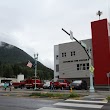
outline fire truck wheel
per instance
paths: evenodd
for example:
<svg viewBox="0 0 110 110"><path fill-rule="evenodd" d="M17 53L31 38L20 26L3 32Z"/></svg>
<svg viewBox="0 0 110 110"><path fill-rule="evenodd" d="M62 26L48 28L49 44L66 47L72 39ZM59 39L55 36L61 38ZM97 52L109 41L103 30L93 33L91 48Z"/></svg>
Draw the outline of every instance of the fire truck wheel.
<svg viewBox="0 0 110 110"><path fill-rule="evenodd" d="M30 89L30 87L25 87L28 89Z"/></svg>
<svg viewBox="0 0 110 110"><path fill-rule="evenodd" d="M16 89L17 89L17 87L13 87Z"/></svg>

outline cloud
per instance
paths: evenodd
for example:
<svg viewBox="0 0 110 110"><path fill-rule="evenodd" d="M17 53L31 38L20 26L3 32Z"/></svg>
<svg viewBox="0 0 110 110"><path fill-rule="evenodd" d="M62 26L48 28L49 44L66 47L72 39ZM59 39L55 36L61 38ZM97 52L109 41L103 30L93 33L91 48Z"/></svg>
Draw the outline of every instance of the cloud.
<svg viewBox="0 0 110 110"><path fill-rule="evenodd" d="M33 57L34 53L39 53L39 61L45 65L53 69L54 65L54 52L54 45L61 44L59 43L71 42L71 41L68 35L61 30L63 28L69 32L71 29L73 32L74 37L78 39L79 40L91 38L91 21L97 20L99 16L96 16L96 12L99 10L103 11L103 15L100 17L103 18L108 17L108 1L106 0L94 0L90 1L86 0L81 1L81 0L52 0L0 0L0 41L3 41L16 46L20 48L26 52Z"/></svg>

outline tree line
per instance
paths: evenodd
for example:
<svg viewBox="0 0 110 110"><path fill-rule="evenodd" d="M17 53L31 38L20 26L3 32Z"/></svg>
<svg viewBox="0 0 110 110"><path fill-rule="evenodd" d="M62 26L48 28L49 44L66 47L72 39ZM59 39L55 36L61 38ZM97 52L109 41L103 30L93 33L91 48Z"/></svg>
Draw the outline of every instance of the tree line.
<svg viewBox="0 0 110 110"><path fill-rule="evenodd" d="M34 67L31 68L27 67L25 63L15 64L1 63L0 64L0 77L13 78L17 78L17 75L21 74L20 73L24 74L25 78L34 77L35 75L35 71ZM46 67L39 63L37 67L37 77L41 79L42 80L49 80L53 79L53 70L50 69Z"/></svg>

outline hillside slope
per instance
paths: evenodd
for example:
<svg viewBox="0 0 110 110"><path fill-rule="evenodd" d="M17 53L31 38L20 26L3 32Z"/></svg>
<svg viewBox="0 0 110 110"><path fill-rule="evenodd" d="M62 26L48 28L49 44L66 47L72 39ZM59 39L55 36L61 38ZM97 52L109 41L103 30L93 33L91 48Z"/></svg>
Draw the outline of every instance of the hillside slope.
<svg viewBox="0 0 110 110"><path fill-rule="evenodd" d="M34 66L35 62L33 58L21 49L20 49L17 47L4 42L0 42L0 76L11 77L11 74L14 75L12 74L16 75L20 73L21 72L27 77L34 75ZM45 66L41 63L38 60L37 64L37 68L39 77L43 79L46 79L44 78L48 79L48 77L53 78L53 70ZM28 61L29 59L33 64L33 68L29 70L29 69L26 65ZM17 69L16 67L17 64ZM10 68L8 67L11 66ZM9 74L10 72L10 76Z"/></svg>
<svg viewBox="0 0 110 110"><path fill-rule="evenodd" d="M32 58L32 57L22 50L12 45L8 44L4 42L1 42L0 51L0 61L3 63L18 63L27 62L28 60L33 61L35 60Z"/></svg>

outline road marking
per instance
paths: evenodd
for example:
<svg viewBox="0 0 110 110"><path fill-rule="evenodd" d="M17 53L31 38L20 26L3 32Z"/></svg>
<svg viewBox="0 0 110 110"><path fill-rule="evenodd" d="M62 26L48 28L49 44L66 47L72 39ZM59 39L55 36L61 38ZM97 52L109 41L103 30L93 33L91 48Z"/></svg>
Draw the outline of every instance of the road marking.
<svg viewBox="0 0 110 110"><path fill-rule="evenodd" d="M47 107L43 107L39 109L35 109L38 110L70 110L70 109L58 108ZM71 110L75 110L77 109L73 109Z"/></svg>
<svg viewBox="0 0 110 110"><path fill-rule="evenodd" d="M100 99L104 100L106 98L90 98L93 99Z"/></svg>
<svg viewBox="0 0 110 110"><path fill-rule="evenodd" d="M65 106L72 107L78 107L91 108L102 108L103 106L104 105L100 105L88 104L82 104L70 103L62 103L60 102L53 105Z"/></svg>
<svg viewBox="0 0 110 110"><path fill-rule="evenodd" d="M82 102L95 103L99 103L104 104L108 102L106 101L96 101L84 100L79 100L68 99L64 101L66 101L70 102L68 101L75 102Z"/></svg>

